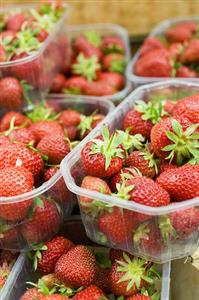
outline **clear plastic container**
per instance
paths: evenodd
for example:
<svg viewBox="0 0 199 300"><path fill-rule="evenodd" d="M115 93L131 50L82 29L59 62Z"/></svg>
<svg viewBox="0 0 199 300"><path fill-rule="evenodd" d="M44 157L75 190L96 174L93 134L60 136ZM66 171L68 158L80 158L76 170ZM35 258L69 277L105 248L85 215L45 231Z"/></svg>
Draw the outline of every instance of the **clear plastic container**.
<svg viewBox="0 0 199 300"><path fill-rule="evenodd" d="M173 93L182 92L196 93L199 92L199 85L177 80L168 81L142 86L138 88L129 95L124 102L123 102L103 121L99 127L94 130L90 136L85 139L83 143L72 152L62 161L61 168L62 173L68 188L77 195L80 203L80 197L83 196L97 201L102 202L113 209L119 210L118 215L123 223L124 228L123 241L120 243L113 241L113 239L101 239L102 235L99 229L98 222L98 217L96 217L96 212L92 218L92 207L90 215L87 210L80 206L82 218L84 224L89 238L98 243L102 243L110 247L122 249L138 256L145 257L152 261L159 263L163 263L175 259L186 256L195 251L199 244L199 230L195 230L192 234L185 239L171 239L159 249L148 248L142 243L137 246L133 241L132 236L133 231L127 227L126 222L130 215L140 220L140 224L145 221L149 220L152 222L155 231L159 231L159 225L160 217L166 217L171 213L176 211L180 212L186 209L199 206L199 197L190 200L177 203L162 207L151 207L139 204L132 201L128 201L111 196L85 189L80 187L84 175L81 164L80 152L87 142L101 133L102 125L106 123L111 131L122 127L124 117L129 110L133 108L135 101L139 99L145 99L152 93L159 92L168 94L168 89L171 89Z"/></svg>
<svg viewBox="0 0 199 300"><path fill-rule="evenodd" d="M17 218L21 222L9 222L4 219L3 224L7 226L1 226L0 230L0 249L24 249L31 247L32 243L42 242L52 237L59 229L63 218L69 216L73 207L73 199L74 195L68 190L62 177L60 169L51 179L32 191L18 196L8 197L0 197L0 211L4 213L6 209L10 210L11 209L18 212ZM92 99L88 99L85 97L79 97L79 98L68 96L63 96L58 98L53 98L51 97L47 100L55 104L57 108L61 111L68 108L72 108L86 115L90 115L94 112L98 112L102 114L106 115L113 110L114 106L111 102L93 97ZM45 205L43 209L44 212L41 224L38 224L41 218L35 217L34 211L31 210L32 205L37 201L36 205L38 205L38 199L46 200L42 203L51 203L47 206ZM51 217L47 214L48 209L52 212ZM51 220L54 216L54 220L53 227ZM59 210L55 204L60 206L61 210ZM52 206L49 209L48 206Z"/></svg>
<svg viewBox="0 0 199 300"><path fill-rule="evenodd" d="M32 268L29 260L27 258L23 260L21 265L16 263L16 269L18 269L18 278L16 275L15 286L13 282L8 283L8 287L9 287L15 291L15 295L13 298L13 291L11 294L7 294L7 298L0 298L0 300L19 300L25 291L28 286L25 282L37 282L38 278L39 278L39 274L32 271ZM87 238L86 233L79 216L74 216L67 220L64 225L61 234L67 238L71 239L75 244L85 244L94 247L98 246L92 242ZM160 266L161 274L162 279L160 283L160 287L158 286L161 296L161 300L169 300L170 288L170 262ZM12 278L13 277L11 273Z"/></svg>
<svg viewBox="0 0 199 300"><path fill-rule="evenodd" d="M104 23L100 24L90 24L74 26L69 26L68 29L68 33L71 40L72 40L84 32L87 31L91 30L96 32L103 36L110 35L116 35L120 37L121 37L125 44L126 48L125 56L126 58L126 63L128 64L130 57L131 50L130 49L130 43L128 33L124 28L115 24ZM129 81L125 78L125 85L123 89L114 94L110 96L103 96L99 98L102 99L108 99L112 100L115 104L121 102L127 95L131 90L131 85ZM91 97L92 99L92 96L87 96L88 98Z"/></svg>
<svg viewBox="0 0 199 300"><path fill-rule="evenodd" d="M140 55L140 49L139 49L130 61L127 67L126 71L126 75L128 79L131 83L133 83L134 87L137 86L144 84L167 80L170 78L162 77L146 77L138 76L134 73L134 69L137 61ZM194 21L199 22L199 18L198 16L194 16L192 17L180 17L172 19L169 19L162 22L152 30L148 37L160 36L163 35L166 30L176 24L183 22L190 21ZM184 80L198 83L199 82L199 78L178 78L180 81L180 79Z"/></svg>
<svg viewBox="0 0 199 300"><path fill-rule="evenodd" d="M70 11L70 6L65 3L65 11L59 21L55 25L52 31L51 31L39 50L32 54L26 57L12 61L4 62L0 62L0 78L8 77L14 77L20 80L25 80L31 87L31 88L27 95L30 100L34 100L40 97L44 97L49 89L53 79L57 72L61 69L63 61L69 59L68 51L69 45L68 41L68 37L66 34L66 22L68 18ZM17 11L26 11L31 8L37 8L38 4L37 5L34 0L32 3L26 4L20 4L6 5L0 10L0 14L6 13L13 9Z"/></svg>

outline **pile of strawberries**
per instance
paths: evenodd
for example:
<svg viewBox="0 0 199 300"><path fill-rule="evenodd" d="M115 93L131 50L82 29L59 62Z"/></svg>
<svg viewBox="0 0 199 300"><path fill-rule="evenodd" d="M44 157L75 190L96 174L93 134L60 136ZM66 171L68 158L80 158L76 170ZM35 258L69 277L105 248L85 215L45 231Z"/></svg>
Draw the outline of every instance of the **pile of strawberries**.
<svg viewBox="0 0 199 300"><path fill-rule="evenodd" d="M137 204L152 207L172 206L175 202L186 201L199 196L199 94L188 96L182 99L180 89L164 88L154 90L144 95L142 100L137 100L135 106L124 116L123 124L119 123L120 128L110 132L107 126L103 126L101 134L88 142L81 151L81 165L84 176L81 184L82 188L107 195L109 200L111 195L121 201L121 207L124 200L132 202L132 210L124 209L113 204L114 200L110 203L92 199L88 196L80 196L80 204L82 213L86 223L94 229L95 234L90 233L95 240L103 244L114 245L130 252L145 253L154 257L164 252L168 246L189 238L199 226L199 208L193 207L159 216L137 212L133 210L133 205ZM94 199L98 199L97 193Z"/></svg>
<svg viewBox="0 0 199 300"><path fill-rule="evenodd" d="M125 80L124 74L126 62L126 47L122 38L116 34L108 35L100 35L99 33L92 31L87 31L73 39L72 45L71 58L70 64L63 65L62 73L58 74L54 79L51 89L51 93L81 94L96 96L101 96L112 95L124 88Z"/></svg>
<svg viewBox="0 0 199 300"><path fill-rule="evenodd" d="M157 266L146 260L135 257L119 250L102 248L90 248L84 245L75 245L68 239L61 236L57 236L44 245L35 246L34 251L28 254L34 262L34 268L38 269L41 277L36 285L32 283L33 287L28 289L19 300L65 300L69 299L78 300L106 300L110 299L133 300L146 300L159 299L159 294L156 288L157 281L160 279L160 275L156 268Z"/></svg>
<svg viewBox="0 0 199 300"><path fill-rule="evenodd" d="M13 266L17 258L18 254L17 252L13 252L6 250L1 250L0 255L0 295L2 290L11 272Z"/></svg>
<svg viewBox="0 0 199 300"><path fill-rule="evenodd" d="M28 192L33 192L44 183L51 179L52 176L56 174L62 159L67 155L74 146L90 132L104 117L104 116L95 112L89 116L84 115L76 110L70 109L65 109L64 102L58 102L50 100L36 105L31 111L27 111L23 114L19 112L11 111L4 114L0 120L0 197L4 197L4 202L0 202L0 216L1 220L0 231L0 244L3 248L7 247L13 249L19 246L24 239L28 244L45 240L50 237L58 231L62 218L62 209L67 209L70 202L70 195L62 178L57 181L45 192L32 196L22 197L10 202L10 197L19 196Z"/></svg>
<svg viewBox="0 0 199 300"><path fill-rule="evenodd" d="M136 63L134 73L139 76L150 77L176 77L195 78L199 76L199 45L198 26L197 22L193 21L187 21L178 23L165 31L163 35L155 37L151 37L147 38L141 48L140 55Z"/></svg>

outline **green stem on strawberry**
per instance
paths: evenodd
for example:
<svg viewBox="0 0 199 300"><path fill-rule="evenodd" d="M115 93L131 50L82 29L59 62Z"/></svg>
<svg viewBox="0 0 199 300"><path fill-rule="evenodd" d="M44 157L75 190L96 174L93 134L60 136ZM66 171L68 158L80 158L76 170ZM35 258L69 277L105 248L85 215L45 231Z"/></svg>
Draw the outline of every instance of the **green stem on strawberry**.
<svg viewBox="0 0 199 300"><path fill-rule="evenodd" d="M33 91L33 87L24 80L21 80L20 83L22 87L23 91L23 96L28 105L32 105L32 101L29 97L29 93L32 89Z"/></svg>
<svg viewBox="0 0 199 300"><path fill-rule="evenodd" d="M43 120L53 120L57 119L58 115L58 114L54 113L52 108L48 107L45 106L45 102L43 101L37 105L35 105L31 111L26 113L27 117L34 123Z"/></svg>
<svg viewBox="0 0 199 300"><path fill-rule="evenodd" d="M109 70L112 72L117 72L123 74L126 66L126 63L124 59L120 60L113 60L111 63Z"/></svg>
<svg viewBox="0 0 199 300"><path fill-rule="evenodd" d="M84 31L84 35L89 43L96 47L99 47L101 44L102 40L99 34L98 34L94 31L86 31L85 33Z"/></svg>
<svg viewBox="0 0 199 300"><path fill-rule="evenodd" d="M116 131L118 135L119 134L121 136L122 142L123 147L126 152L131 151L135 149L139 150L143 148L143 144L142 144L145 140L145 138L140 134L131 135L129 132L131 131L131 128L127 128L125 131L119 130Z"/></svg>
<svg viewBox="0 0 199 300"><path fill-rule="evenodd" d="M167 244L172 236L175 239L179 238L178 237L178 235L176 231L172 225L171 222L170 218L166 215L163 215L159 217L159 227L161 234L162 237L165 244Z"/></svg>
<svg viewBox="0 0 199 300"><path fill-rule="evenodd" d="M31 247L32 250L29 251L28 254L29 259L33 262L33 270L36 271L38 267L38 263L42 256L42 251L46 251L48 249L46 245L42 244L32 244Z"/></svg>

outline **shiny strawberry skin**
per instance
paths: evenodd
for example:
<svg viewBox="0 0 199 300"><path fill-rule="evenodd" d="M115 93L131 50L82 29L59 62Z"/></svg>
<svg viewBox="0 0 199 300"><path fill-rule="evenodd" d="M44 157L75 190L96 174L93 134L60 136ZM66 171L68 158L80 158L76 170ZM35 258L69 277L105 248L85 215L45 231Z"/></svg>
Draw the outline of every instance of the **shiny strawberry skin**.
<svg viewBox="0 0 199 300"><path fill-rule="evenodd" d="M9 18L6 25L8 31L9 30L17 32L20 31L22 24L25 22L26 18L23 14L16 14L14 15L9 17Z"/></svg>
<svg viewBox="0 0 199 300"><path fill-rule="evenodd" d="M187 164L172 170L161 173L156 180L156 182L170 194L172 200L177 201L182 201L194 198L195 197L199 196L199 189L198 185L199 179L199 165L189 165Z"/></svg>
<svg viewBox="0 0 199 300"><path fill-rule="evenodd" d="M51 88L51 92L54 93L60 93L64 85L65 80L65 76L63 74L59 73L54 77L53 82Z"/></svg>
<svg viewBox="0 0 199 300"><path fill-rule="evenodd" d="M126 165L129 167L134 167L139 169L143 176L149 177L151 178L155 177L156 173L155 166L150 167L150 161L144 157L144 152L140 151L135 151L131 152L126 161Z"/></svg>
<svg viewBox="0 0 199 300"><path fill-rule="evenodd" d="M85 246L81 245L78 245L70 250L69 252L61 256L57 263L56 264L55 269L55 273L58 279L68 286L72 287L77 288L81 286L88 286L93 282L96 272L96 261L94 256L90 250Z"/></svg>
<svg viewBox="0 0 199 300"><path fill-rule="evenodd" d="M70 109L68 109L63 111L62 111L59 117L59 120L60 124L64 127L62 128L73 126L78 126L81 121L81 115L78 111Z"/></svg>
<svg viewBox="0 0 199 300"><path fill-rule="evenodd" d="M49 135L49 133L59 134L63 134L63 130L61 126L61 125L54 121L38 121L30 126L30 130L31 130L35 137L37 142L38 142L44 137Z"/></svg>
<svg viewBox="0 0 199 300"><path fill-rule="evenodd" d="M27 128L18 128L14 130L9 134L9 137L12 142L13 141L21 143L25 145L28 145L30 142L32 146L34 146L36 141L35 142L35 138L31 131Z"/></svg>
<svg viewBox="0 0 199 300"><path fill-rule="evenodd" d="M61 236L57 236L45 244L46 248L47 246L47 250L42 251L42 256L40 260L39 261L38 266L39 270L43 275L53 273L56 263L58 260L62 255L67 253L74 245L71 241Z"/></svg>
<svg viewBox="0 0 199 300"><path fill-rule="evenodd" d="M126 300L151 300L153 299L149 296L148 296L141 294L137 293L139 294L136 294L132 296L126 298Z"/></svg>
<svg viewBox="0 0 199 300"><path fill-rule="evenodd" d="M79 53L83 53L85 57L89 57L96 56L100 62L101 58L102 60L102 53L100 49L94 46L90 43L87 41L86 37L82 36L80 36L76 38L74 45L75 50Z"/></svg>
<svg viewBox="0 0 199 300"><path fill-rule="evenodd" d="M19 107L22 104L23 100L23 90L18 80L12 77L5 77L0 80L0 105L1 107L5 107L11 109L15 109Z"/></svg>
<svg viewBox="0 0 199 300"><path fill-rule="evenodd" d="M125 167L121 169L120 172L116 173L113 177L111 177L109 181L109 185L111 188L112 192L115 192L117 189L116 190L116 186L119 182L119 184L122 183L122 174L127 174L131 176L129 177L134 177L135 175L134 170L133 168L129 168Z"/></svg>
<svg viewBox="0 0 199 300"><path fill-rule="evenodd" d="M90 286L86 288L82 291L81 291L74 296L73 299L74 300L99 300L104 299L102 298L106 296L105 295L102 290L95 285L90 285Z"/></svg>
<svg viewBox="0 0 199 300"><path fill-rule="evenodd" d="M62 91L65 93L67 93L84 94L86 90L88 83L86 79L82 76L73 76L70 78L65 80Z"/></svg>
<svg viewBox="0 0 199 300"><path fill-rule="evenodd" d="M153 126L152 122L149 120L143 120L142 118L142 114L139 112L133 109L134 110L130 110L126 115L124 119L124 124L123 122L124 129L131 127L130 134L135 134L139 133L143 135L144 137L148 138L150 137L150 133Z"/></svg>
<svg viewBox="0 0 199 300"><path fill-rule="evenodd" d="M169 162L163 159L160 159L158 167L158 173L160 174L166 171L173 170L173 169L177 169L179 167L175 164L169 163Z"/></svg>
<svg viewBox="0 0 199 300"><path fill-rule="evenodd" d="M199 123L199 94L195 94L197 95L190 96L185 98L181 100L176 103L173 109L173 116L181 116L187 119L192 123L196 123L195 124Z"/></svg>
<svg viewBox="0 0 199 300"><path fill-rule="evenodd" d="M121 90L123 88L124 84L124 76L121 74L114 72L101 72L99 75L99 79L100 81L104 81L110 85L111 86L112 86L117 90Z"/></svg>
<svg viewBox="0 0 199 300"><path fill-rule="evenodd" d="M0 131L5 131L9 129L11 120L14 119L14 126L18 126L29 127L31 123L31 122L27 117L22 114L18 112L12 111L8 111L10 112L5 113L1 119L0 122Z"/></svg>
<svg viewBox="0 0 199 300"><path fill-rule="evenodd" d="M104 80L98 80L100 81L96 81L88 83L87 88L86 86L85 93L86 95L97 96L103 96L112 95L117 92L116 91L116 90L113 85L112 85Z"/></svg>
<svg viewBox="0 0 199 300"><path fill-rule="evenodd" d="M24 293L20 299L21 300L41 300L43 296L44 295L40 292L39 292L37 288L32 288L30 289L29 289Z"/></svg>
<svg viewBox="0 0 199 300"><path fill-rule="evenodd" d="M109 273L110 269L111 268L102 268L98 267L97 270L95 278L93 283L99 288L103 291L107 293L109 293L110 292L108 278Z"/></svg>
<svg viewBox="0 0 199 300"><path fill-rule="evenodd" d="M194 39L190 41L190 42L185 49L181 56L181 62L186 63L190 63L197 62L199 59L199 39Z"/></svg>
<svg viewBox="0 0 199 300"><path fill-rule="evenodd" d="M161 42L160 41L160 40L155 37L151 37L147 38L144 42L143 47L142 45L140 52L140 56L142 56L146 54L152 50L161 48L165 48Z"/></svg>

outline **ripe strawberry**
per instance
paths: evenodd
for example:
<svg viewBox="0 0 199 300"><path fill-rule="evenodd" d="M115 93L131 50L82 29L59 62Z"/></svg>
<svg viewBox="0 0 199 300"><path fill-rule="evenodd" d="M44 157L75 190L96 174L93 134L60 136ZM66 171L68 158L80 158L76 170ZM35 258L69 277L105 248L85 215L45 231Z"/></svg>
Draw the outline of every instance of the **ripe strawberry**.
<svg viewBox="0 0 199 300"><path fill-rule="evenodd" d="M32 173L28 170L22 167L8 167L0 170L0 197L7 197L19 195L30 191L33 189L34 181ZM3 202L0 206L0 217L10 221L14 221L21 220L26 216L28 210L32 203L31 199L23 201L4 204Z"/></svg>
<svg viewBox="0 0 199 300"><path fill-rule="evenodd" d="M152 50L157 49L165 48L164 46L158 38L154 37L150 37L146 39L145 40L141 48L140 52L140 56L143 56Z"/></svg>
<svg viewBox="0 0 199 300"><path fill-rule="evenodd" d="M19 242L18 238L19 238L18 226L14 225L10 225L6 223L7 224L1 224L0 227L0 247L3 248L15 248L19 247ZM1 261L2 259L2 252L1 254Z"/></svg>
<svg viewBox="0 0 199 300"><path fill-rule="evenodd" d="M9 137L12 142L17 142L21 143L25 145L31 144L33 147L35 144L35 138L33 134L30 130L29 128L16 128L9 133Z"/></svg>
<svg viewBox="0 0 199 300"><path fill-rule="evenodd" d="M109 280L110 288L113 294L117 296L121 295L126 296L130 296L135 294L143 287L148 285L148 282L153 282L155 275L151 272L152 268L150 268L149 264L146 260L138 258L130 258L125 252L122 259L113 263L111 270L109 274Z"/></svg>
<svg viewBox="0 0 199 300"><path fill-rule="evenodd" d="M172 115L174 106L175 106L175 102L172 100L168 100L170 99L166 100L166 101L163 106L164 111L167 113L169 114L167 115Z"/></svg>
<svg viewBox="0 0 199 300"><path fill-rule="evenodd" d="M193 63L198 61L199 59L199 39L194 39L190 41L184 50L184 51L181 56L181 62L186 63Z"/></svg>
<svg viewBox="0 0 199 300"><path fill-rule="evenodd" d="M9 30L17 32L21 30L22 25L26 20L26 16L20 13L16 14L15 14L9 17L7 21L6 26L7 30Z"/></svg>
<svg viewBox="0 0 199 300"><path fill-rule="evenodd" d="M155 224L147 222L141 224L140 225L136 230L133 235L133 239L134 247L144 252L153 254L156 253L161 253L164 249L163 241L162 241L160 233L157 226Z"/></svg>
<svg viewBox="0 0 199 300"><path fill-rule="evenodd" d="M15 109L19 107L22 104L23 100L23 90L21 85L19 81L16 79L12 77L5 77L0 80L0 106L3 107L10 109Z"/></svg>
<svg viewBox="0 0 199 300"><path fill-rule="evenodd" d="M82 245L78 245L70 250L69 252L61 256L57 262L55 268L55 273L58 279L62 281L65 284L70 287L77 288L81 286L89 286L93 282L96 272L96 262L95 257L92 253L87 247Z"/></svg>
<svg viewBox="0 0 199 300"><path fill-rule="evenodd" d="M107 293L109 293L110 292L108 279L108 275L110 271L110 269L108 268L102 268L98 267L97 270L95 278L93 283L99 288L103 291Z"/></svg>
<svg viewBox="0 0 199 300"><path fill-rule="evenodd" d="M177 69L176 73L176 77L194 78L197 77L197 73L193 70L192 70L186 66L181 66L181 67Z"/></svg>
<svg viewBox="0 0 199 300"><path fill-rule="evenodd" d="M113 72L124 73L125 67L126 64L124 55L117 53L111 53L107 55L103 58L103 67L107 70L111 72Z"/></svg>
<svg viewBox="0 0 199 300"><path fill-rule="evenodd" d="M73 94L84 94L87 87L88 82L87 81L83 76L73 76L68 79L66 79L63 85L62 92L68 94L66 93Z"/></svg>
<svg viewBox="0 0 199 300"><path fill-rule="evenodd" d="M27 117L20 113L18 112L10 111L6 113L5 113L1 119L0 122L0 131L5 131L9 129L10 128L10 124L12 119L14 120L14 124L13 125L17 127L19 126L28 127L30 126L31 122Z"/></svg>
<svg viewBox="0 0 199 300"><path fill-rule="evenodd" d="M182 43L188 40L192 37L192 34L196 31L197 27L197 24L194 22L189 22L185 23L182 23L178 24L173 27L168 29L165 33L165 34L167 38L170 42L182 42Z"/></svg>
<svg viewBox="0 0 199 300"><path fill-rule="evenodd" d="M151 300L153 299L149 296L138 293L139 294L136 294L126 298L126 300Z"/></svg>
<svg viewBox="0 0 199 300"><path fill-rule="evenodd" d="M178 43L176 42L177 43L172 43L169 47L169 51L171 59L173 59L179 61L181 53L183 52L184 48L184 47L182 43ZM181 68L180 66L179 70ZM174 65L175 67L175 64Z"/></svg>
<svg viewBox="0 0 199 300"><path fill-rule="evenodd" d="M104 54L112 53L116 52L117 53L124 53L126 48L123 39L118 36L113 36L107 35L109 36L105 36L102 41L101 48Z"/></svg>
<svg viewBox="0 0 199 300"><path fill-rule="evenodd" d="M43 155L47 156L48 158L48 162L51 164L60 164L62 160L70 151L70 145L68 141L68 140L65 139L63 134L57 134L53 133L48 136L43 137L39 142L37 146L37 150Z"/></svg>
<svg viewBox="0 0 199 300"><path fill-rule="evenodd" d="M102 137L94 139L86 144L81 153L81 156L83 168L86 175L89 175L103 178L112 176L118 172L119 172L122 167L124 160L125 155L121 145L122 140L120 135L116 133L110 136L109 129L104 126L102 130Z"/></svg>
<svg viewBox="0 0 199 300"><path fill-rule="evenodd" d="M199 123L199 94L194 94L196 95L189 96L185 98L178 101L175 105L173 109L173 116L181 116L187 119L192 123Z"/></svg>
<svg viewBox="0 0 199 300"><path fill-rule="evenodd" d="M173 169L177 169L179 167L175 164L169 163L169 162L163 159L160 159L158 165L158 174L160 174L166 171L173 170Z"/></svg>
<svg viewBox="0 0 199 300"><path fill-rule="evenodd" d="M104 292L99 288L95 285L91 285L89 286L83 290L77 293L73 298L73 300L104 300L108 299L106 298Z"/></svg>
<svg viewBox="0 0 199 300"><path fill-rule="evenodd" d="M131 168L124 167L116 174L111 178L110 177L109 185L111 188L112 192L114 192L118 189L116 187L117 185L118 184L122 184L123 181L127 179L130 179L136 176L141 176L142 174L135 168Z"/></svg>
<svg viewBox="0 0 199 300"><path fill-rule="evenodd" d="M41 300L43 296L43 295L40 291L39 292L37 288L32 288L30 289L29 289L24 293L20 299L21 300Z"/></svg>
<svg viewBox="0 0 199 300"><path fill-rule="evenodd" d="M3 249L0 255L0 261L1 265L4 261L7 261L8 264L10 264L16 261L16 260L18 256L18 252L7 250L4 249L4 251Z"/></svg>
<svg viewBox="0 0 199 300"><path fill-rule="evenodd" d="M138 168L141 173L144 176L152 178L156 176L157 172L158 173L156 160L154 158L154 154L150 152L149 147L145 147L145 149L131 152L126 161L126 163L127 167Z"/></svg>
<svg viewBox="0 0 199 300"><path fill-rule="evenodd" d="M48 32L43 28L39 28L39 31L37 35L36 36L40 43L42 43L48 36Z"/></svg>
<svg viewBox="0 0 199 300"><path fill-rule="evenodd" d="M93 56L95 56L98 60L99 62L102 58L102 54L101 50L94 45L88 40L86 36L80 36L78 37L77 37L74 43L74 47L78 54L79 53L83 53L85 57L89 58Z"/></svg>
<svg viewBox="0 0 199 300"><path fill-rule="evenodd" d="M44 163L40 155L32 150L27 148L22 144L21 144L10 143L0 147L0 170L1 170L7 167L12 167L16 166L16 164L21 166L27 169L32 173L36 180L43 170L44 166Z"/></svg>
<svg viewBox="0 0 199 300"><path fill-rule="evenodd" d="M54 294L50 295L44 296L40 299L43 300L69 300L69 298L65 296L58 294Z"/></svg>
<svg viewBox="0 0 199 300"><path fill-rule="evenodd" d="M48 136L50 132L56 134L63 134L63 130L60 124L59 124L55 121L49 120L45 120L43 121L39 121L35 123L30 126L30 130L31 130L35 137L37 142L39 142L43 137Z"/></svg>
<svg viewBox="0 0 199 300"><path fill-rule="evenodd" d="M10 143L10 141L9 137L8 137L4 135L0 135L0 146L4 146L5 144Z"/></svg>
<svg viewBox="0 0 199 300"><path fill-rule="evenodd" d="M123 122L124 129L126 129L130 128L130 134L137 134L137 133L141 134L148 139L150 137L150 133L153 126L152 122L149 120L144 120L142 117L142 113L139 112L134 109L131 109L126 115L124 119L124 124Z"/></svg>
<svg viewBox="0 0 199 300"><path fill-rule="evenodd" d="M78 126L80 124L81 120L81 115L78 111L70 109L67 109L65 110L60 113L59 120L60 124L64 127L62 128L73 126Z"/></svg>
<svg viewBox="0 0 199 300"><path fill-rule="evenodd" d="M48 199L46 198L38 198L38 196L35 200L35 204L32 215L29 220L25 222L22 226L21 230L23 237L28 244L35 243L43 242L48 239L52 237L59 229L62 219L61 213L60 212L55 204Z"/></svg>
<svg viewBox="0 0 199 300"><path fill-rule="evenodd" d="M59 73L54 77L53 82L51 86L51 93L61 93L62 90L64 86L65 80L65 76L63 74Z"/></svg>
<svg viewBox="0 0 199 300"><path fill-rule="evenodd" d="M123 253L124 251L117 249L115 249L111 248L109 252L109 257L111 261L112 265L116 260L119 260L123 258ZM126 254L128 255L127 252Z"/></svg>
<svg viewBox="0 0 199 300"><path fill-rule="evenodd" d="M193 198L199 196L198 179L199 181L199 165L189 165L187 164L172 170L161 173L159 177L155 180L160 186L166 190L167 190L171 197L174 201L182 201Z"/></svg>
<svg viewBox="0 0 199 300"><path fill-rule="evenodd" d="M14 40L15 38L16 40L16 32L15 32L11 30L5 30L1 32L0 33L0 40L4 42L4 38L5 39L9 37L9 42L8 44L12 43Z"/></svg>
<svg viewBox="0 0 199 300"><path fill-rule="evenodd" d="M98 77L98 78L100 81L104 81L115 88L117 90L121 90L123 88L124 84L124 76L121 74L114 72L101 72Z"/></svg>
<svg viewBox="0 0 199 300"><path fill-rule="evenodd" d="M139 58L135 66L135 73L137 76L152 77L170 77L171 75L172 67L170 63L169 55L169 51L165 49L156 49L149 52L143 56Z"/></svg>
<svg viewBox="0 0 199 300"><path fill-rule="evenodd" d="M117 92L116 91L113 85L112 85L104 80L101 80L97 81L91 82L86 86L85 93L86 95L95 96L105 96L112 95Z"/></svg>

